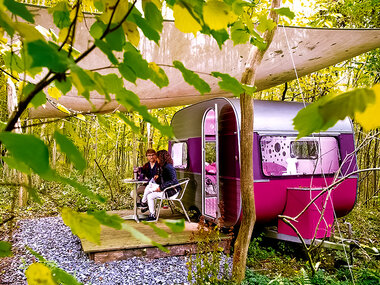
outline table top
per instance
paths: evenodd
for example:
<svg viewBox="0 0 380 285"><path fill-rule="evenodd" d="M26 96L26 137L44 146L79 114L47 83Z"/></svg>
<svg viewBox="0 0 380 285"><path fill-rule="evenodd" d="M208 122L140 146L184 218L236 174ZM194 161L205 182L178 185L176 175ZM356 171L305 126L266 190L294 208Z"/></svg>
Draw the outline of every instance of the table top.
<svg viewBox="0 0 380 285"><path fill-rule="evenodd" d="M123 179L122 182L125 183L133 183L140 184L147 183L150 181L148 180L129 179Z"/></svg>

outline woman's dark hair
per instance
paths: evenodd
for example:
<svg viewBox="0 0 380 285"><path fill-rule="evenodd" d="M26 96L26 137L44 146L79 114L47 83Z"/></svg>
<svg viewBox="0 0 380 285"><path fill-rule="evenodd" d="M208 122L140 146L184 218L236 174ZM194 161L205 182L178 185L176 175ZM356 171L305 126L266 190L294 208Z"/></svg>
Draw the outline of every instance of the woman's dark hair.
<svg viewBox="0 0 380 285"><path fill-rule="evenodd" d="M157 156L160 162L160 166L163 166L167 164L168 163L173 164L173 161L168 151L164 150L160 150L157 152Z"/></svg>

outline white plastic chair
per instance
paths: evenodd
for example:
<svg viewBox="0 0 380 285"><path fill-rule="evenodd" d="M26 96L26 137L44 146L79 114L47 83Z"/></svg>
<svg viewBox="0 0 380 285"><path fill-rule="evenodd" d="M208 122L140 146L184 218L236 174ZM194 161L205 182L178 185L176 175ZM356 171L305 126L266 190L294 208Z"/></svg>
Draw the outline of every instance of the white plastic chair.
<svg viewBox="0 0 380 285"><path fill-rule="evenodd" d="M190 179L189 178L179 179L179 183L166 188L161 198L156 198L156 221L158 221L163 199L164 200L168 201L168 202L171 208L171 202L179 202L184 213L188 221L190 222L190 219L187 213L181 200L182 200L183 197ZM174 195L171 197L166 197L166 193L165 192L170 189L177 187L177 186L181 186L182 189L177 193L179 194ZM173 213L173 208L172 211Z"/></svg>

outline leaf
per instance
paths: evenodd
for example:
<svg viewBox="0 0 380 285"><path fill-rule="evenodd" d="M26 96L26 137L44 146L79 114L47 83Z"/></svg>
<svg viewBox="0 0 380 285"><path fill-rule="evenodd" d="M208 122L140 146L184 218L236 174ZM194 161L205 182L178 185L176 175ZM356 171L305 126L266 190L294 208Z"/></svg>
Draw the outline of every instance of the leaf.
<svg viewBox="0 0 380 285"><path fill-rule="evenodd" d="M151 71L150 80L154 83L160 88L167 86L168 86L169 82L169 80L164 70L157 65L156 63L152 62L151 61L148 65Z"/></svg>
<svg viewBox="0 0 380 285"><path fill-rule="evenodd" d="M245 26L242 21L238 21L234 23L231 28L231 40L233 41L234 45L240 44L244 44L248 42L250 38L250 34L248 30Z"/></svg>
<svg viewBox="0 0 380 285"><path fill-rule="evenodd" d="M133 121L129 120L124 114L118 111L117 113L116 113L118 117L122 120L128 125L129 125L134 133L139 133L140 130L139 127L135 125Z"/></svg>
<svg viewBox="0 0 380 285"><path fill-rule="evenodd" d="M46 103L46 95L41 91L34 95L34 96L30 103L34 108L36 108ZM28 84L23 88L22 93L25 99L36 87L34 84Z"/></svg>
<svg viewBox="0 0 380 285"><path fill-rule="evenodd" d="M40 198L36 189L31 187L26 187L28 192L30 196L34 201L40 205L42 205L42 200Z"/></svg>
<svg viewBox="0 0 380 285"><path fill-rule="evenodd" d="M14 14L19 16L25 20L31 23L34 23L34 18L33 16L26 7L26 5L21 3L19 3L13 0L4 0L3 2L4 6L6 6L10 12Z"/></svg>
<svg viewBox="0 0 380 285"><path fill-rule="evenodd" d="M56 284L53 279L51 270L45 265L41 263L33 263L26 269L25 274L27 278L28 285L42 285L40 284L49 285L56 285Z"/></svg>
<svg viewBox="0 0 380 285"><path fill-rule="evenodd" d="M4 241L0 241L0 257L8 257L13 255L12 250L12 244L8 242Z"/></svg>
<svg viewBox="0 0 380 285"><path fill-rule="evenodd" d="M192 85L202 94L212 91L209 85L202 79L196 74L192 71L186 69L182 63L178 61L173 61L173 63L174 67L181 71L182 74L184 79L188 84Z"/></svg>
<svg viewBox="0 0 380 285"><path fill-rule="evenodd" d="M95 83L89 75L81 68L75 64L71 64L73 65L70 65L72 82L75 86L78 91L78 93L83 95L85 98L89 99L89 94L88 92L94 88L95 84Z"/></svg>
<svg viewBox="0 0 380 285"><path fill-rule="evenodd" d="M163 219L164 224L170 228L172 232L177 233L184 231L185 227L185 221L184 219L174 220L165 219L164 221Z"/></svg>
<svg viewBox="0 0 380 285"><path fill-rule="evenodd" d="M26 249L35 257L41 262L46 262L46 259L39 253L35 251L31 248L28 246L26 246Z"/></svg>
<svg viewBox="0 0 380 285"><path fill-rule="evenodd" d="M202 28L198 21L200 20L194 18L184 6L180 3L177 4L174 4L173 9L173 15L175 20L174 22L177 29L184 33L193 33L195 36L198 31L201 31Z"/></svg>
<svg viewBox="0 0 380 285"><path fill-rule="evenodd" d="M126 35L130 43L136 47L138 46L140 39L140 34L135 23L129 21L125 21L122 25L124 32Z"/></svg>
<svg viewBox="0 0 380 285"><path fill-rule="evenodd" d="M160 39L160 36L158 32L148 23L146 19L142 18L140 15L134 14L133 14L131 19L128 20L132 20L142 31L145 36L150 40L152 40L158 44Z"/></svg>
<svg viewBox="0 0 380 285"><path fill-rule="evenodd" d="M69 27L71 23L70 16L70 12L68 3L65 1L59 1L55 6L48 9L48 13L53 14L53 20L55 25L60 29L64 28Z"/></svg>
<svg viewBox="0 0 380 285"><path fill-rule="evenodd" d="M59 80L55 80L54 83L57 88L64 94L68 93L71 90L72 86L72 85L70 77L66 77L60 81Z"/></svg>
<svg viewBox="0 0 380 285"><path fill-rule="evenodd" d="M53 98L58 100L62 95L60 91L57 87L53 86L52 86L48 88L48 94Z"/></svg>
<svg viewBox="0 0 380 285"><path fill-rule="evenodd" d="M143 7L145 18L149 23L152 27L154 27L157 31L161 33L163 28L163 19L161 11L160 11L154 3L149 1L150 2L143 2Z"/></svg>
<svg viewBox="0 0 380 285"><path fill-rule="evenodd" d="M156 234L160 236L160 237L167 238L169 237L169 234L164 230L158 227L157 226L155 223L148 222L146 221L142 221L142 223L149 226L154 230Z"/></svg>
<svg viewBox="0 0 380 285"><path fill-rule="evenodd" d="M116 95L117 102L124 106L128 110L132 109L140 114L146 122L151 123L151 125L160 131L164 135L170 138L174 137L173 136L173 132L171 126L165 125L160 124L157 118L153 117L148 111L147 107L140 104L139 98L136 94L129 90L124 89L120 89Z"/></svg>
<svg viewBox="0 0 380 285"><path fill-rule="evenodd" d="M105 38L111 50L122 51L125 43L126 42L125 37L124 31L122 27L119 27L119 28L107 34Z"/></svg>
<svg viewBox="0 0 380 285"><path fill-rule="evenodd" d="M324 122L322 117L319 112L319 106L328 98L323 96L320 100L312 104L308 105L304 108L299 111L293 121L294 128L299 132L297 138L300 138L322 130L326 130L329 127L333 126L335 124L331 122Z"/></svg>
<svg viewBox="0 0 380 285"><path fill-rule="evenodd" d="M13 24L13 26L18 32L21 36L23 38L28 41L31 41L40 40L44 41L44 36L33 26L27 23L17 22Z"/></svg>
<svg viewBox="0 0 380 285"><path fill-rule="evenodd" d="M104 32L106 28L106 26L103 22L99 21L97 21L91 26L90 31L91 36L95 39L100 39Z"/></svg>
<svg viewBox="0 0 380 285"><path fill-rule="evenodd" d="M99 221L92 216L85 213L79 213L70 209L66 207L62 209L62 218L65 224L70 227L72 232L79 237L87 240L100 245L100 232L101 230Z"/></svg>
<svg viewBox="0 0 380 285"><path fill-rule="evenodd" d="M130 226L125 223L122 224L124 230L126 230L131 233L133 237L143 243L147 243L157 247L161 250L167 252L169 252L168 249L167 249L160 244L154 241L142 233L131 226Z"/></svg>
<svg viewBox="0 0 380 285"><path fill-rule="evenodd" d="M1 27L11 36L15 35L14 34L13 22L12 21L8 15L0 9L0 27Z"/></svg>
<svg viewBox="0 0 380 285"><path fill-rule="evenodd" d="M269 31L276 27L276 23L271 19L268 19L266 15L263 15L259 17L259 23L256 28L257 28L258 31L263 33L268 30Z"/></svg>
<svg viewBox="0 0 380 285"><path fill-rule="evenodd" d="M40 175L44 175L49 173L51 169L49 165L49 156L48 149L44 142L38 138L32 135L24 134L19 134L6 132L2 132L0 135L0 139L2 142L10 152L12 156L16 161L20 161L27 165L36 173Z"/></svg>
<svg viewBox="0 0 380 285"><path fill-rule="evenodd" d="M32 58L32 63L31 67L46 67L57 73L65 72L67 70L68 66L67 58L60 53L57 49L53 48L52 46L41 40L35 40L37 41L27 42L27 49L28 53Z"/></svg>
<svg viewBox="0 0 380 285"><path fill-rule="evenodd" d="M111 63L116 64L118 64L118 61L114 54L113 55L112 49L109 44L101 40L95 39L95 45L107 56Z"/></svg>
<svg viewBox="0 0 380 285"><path fill-rule="evenodd" d="M105 210L101 210L103 211L96 211L90 212L92 211L87 211L87 214L92 216L96 218L100 223L109 227L114 228L118 230L120 230L122 229L122 225L125 221L119 216L114 214L115 215L111 215L107 214Z"/></svg>
<svg viewBox="0 0 380 285"><path fill-rule="evenodd" d="M73 143L73 142L64 135L60 134L57 130L56 132L55 130L54 137L59 146L61 151L65 153L70 161L73 162L74 165L80 172L81 170L82 174L86 167L86 161L83 156L82 154Z"/></svg>
<svg viewBox="0 0 380 285"><path fill-rule="evenodd" d="M244 89L241 85L239 81L235 78L230 76L231 75L221 73L219 72L212 72L211 75L217 78L219 77L223 80L221 81L219 81L218 84L219 85L221 89L228 91L232 93L236 96L240 96L243 92L244 94Z"/></svg>
<svg viewBox="0 0 380 285"><path fill-rule="evenodd" d="M2 157L3 160L10 168L15 169L19 171L28 175L32 173L32 171L28 165L21 161L19 161L12 157Z"/></svg>
<svg viewBox="0 0 380 285"><path fill-rule="evenodd" d="M380 84L376 84L372 89L374 91L375 95L375 102L372 103L368 100L366 108L364 112L355 112L355 117L356 121L362 125L364 129L368 131L372 129L375 129L380 127L380 113L379 115L380 107Z"/></svg>
<svg viewBox="0 0 380 285"><path fill-rule="evenodd" d="M123 63L127 65L136 75L138 78L145 79L149 79L151 75L151 71L149 68L148 62L144 59L143 58L140 52L129 43L126 43L126 47L125 50Z"/></svg>
<svg viewBox="0 0 380 285"><path fill-rule="evenodd" d="M58 110L67 114L71 114L71 113L66 107L61 104L57 103L57 108Z"/></svg>
<svg viewBox="0 0 380 285"><path fill-rule="evenodd" d="M280 8L275 8L274 10L277 14L281 16L285 16L289 18L290 19L294 19L295 15L294 12L291 11L289 7L282 7Z"/></svg>
<svg viewBox="0 0 380 285"><path fill-rule="evenodd" d="M212 30L211 33L213 37L217 42L220 49L222 49L222 46L224 42L228 39L229 39L229 35L227 31L225 30L217 30L219 31Z"/></svg>
<svg viewBox="0 0 380 285"><path fill-rule="evenodd" d="M112 74L108 74L102 77L103 79L104 84L107 86L107 89L109 93L116 94L118 90L124 88L124 84L123 80L113 73L114 74L110 73Z"/></svg>
<svg viewBox="0 0 380 285"><path fill-rule="evenodd" d="M211 0L206 2L206 3L203 7L203 15L205 23L210 27L210 29L216 30L227 29L228 24L234 22L238 17L232 12L231 7L224 2L219 0Z"/></svg>
<svg viewBox="0 0 380 285"><path fill-rule="evenodd" d="M118 69L120 73L123 77L124 78L129 81L135 84L137 77L135 73L128 64L122 63L120 65L119 63Z"/></svg>
<svg viewBox="0 0 380 285"><path fill-rule="evenodd" d="M57 284L68 285L83 285L83 283L77 281L75 277L65 271L64 270L57 267L55 267L51 269L53 279Z"/></svg>
<svg viewBox="0 0 380 285"><path fill-rule="evenodd" d="M247 84L241 84L242 88L244 89L245 93L252 96L253 94L257 89L255 86L245 85Z"/></svg>

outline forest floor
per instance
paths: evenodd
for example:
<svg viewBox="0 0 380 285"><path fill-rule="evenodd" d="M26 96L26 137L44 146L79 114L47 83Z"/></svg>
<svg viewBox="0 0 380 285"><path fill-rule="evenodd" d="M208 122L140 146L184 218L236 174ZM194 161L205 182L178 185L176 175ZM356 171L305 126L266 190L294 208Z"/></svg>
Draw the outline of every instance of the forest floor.
<svg viewBox="0 0 380 285"><path fill-rule="evenodd" d="M378 205L366 206L357 204L351 213L344 218L339 218L339 229L335 224L335 236L348 237L348 227L346 221L352 224L352 239L356 240L362 246L353 250L353 266L346 266L350 261L349 254L335 250L320 248L312 252L314 266L318 268L317 273L312 277L305 253L300 245L287 242L276 241L265 238L256 230L249 249L247 263L248 267L245 284L355 284L380 285L380 254L374 254L371 248L380 249L380 217ZM14 216L11 223L7 223L0 228L1 239L9 240L15 225L17 221L26 219L58 216L60 207L69 206L78 211L84 211L94 209L117 210L132 207L132 200L129 194L130 189L122 188L114 194L116 198L101 206L81 197L72 190L68 189L61 190L58 186L49 187L49 199L44 200L42 206L34 202L30 202L27 207L11 211L11 194L0 189L0 214L6 218ZM9 265L11 258L2 258L0 262L0 274L5 267ZM96 188L102 191L109 191L105 185L96 185ZM226 284L230 282L221 280L219 284Z"/></svg>

